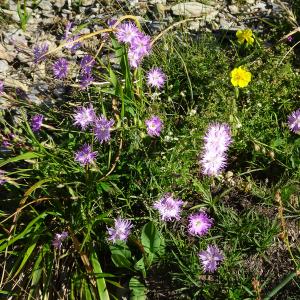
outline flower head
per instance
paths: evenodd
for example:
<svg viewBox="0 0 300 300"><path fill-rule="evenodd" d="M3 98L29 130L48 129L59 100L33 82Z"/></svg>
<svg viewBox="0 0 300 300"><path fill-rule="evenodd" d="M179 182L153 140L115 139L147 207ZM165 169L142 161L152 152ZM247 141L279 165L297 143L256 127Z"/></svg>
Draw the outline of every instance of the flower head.
<svg viewBox="0 0 300 300"><path fill-rule="evenodd" d="M227 124L215 123L210 125L208 129L204 138L204 147L203 152L201 156L200 161L202 168L202 172L204 175L215 176L219 175L224 168L225 168L227 159L226 152L229 146L232 142L230 128Z"/></svg>
<svg viewBox="0 0 300 300"><path fill-rule="evenodd" d="M55 77L59 79L62 79L66 77L68 72L68 61L64 58L59 58L53 65L53 72Z"/></svg>
<svg viewBox="0 0 300 300"><path fill-rule="evenodd" d="M179 220L180 218L181 206L183 205L183 201L179 199L175 199L170 195L172 194L165 194L162 198L154 203L153 207L158 210L162 220L165 221L171 221L172 219Z"/></svg>
<svg viewBox="0 0 300 300"><path fill-rule="evenodd" d="M130 48L131 50L132 51L137 54L142 58L147 55L149 55L151 48L151 40L150 36L144 34L140 32L131 42Z"/></svg>
<svg viewBox="0 0 300 300"><path fill-rule="evenodd" d="M297 110L291 113L288 117L288 125L291 131L295 132L296 133L300 134L300 109Z"/></svg>
<svg viewBox="0 0 300 300"><path fill-rule="evenodd" d="M33 116L31 120L31 128L33 132L35 132L39 131L42 125L44 116L39 114L38 114L34 116Z"/></svg>
<svg viewBox="0 0 300 300"><path fill-rule="evenodd" d="M152 137L157 136L159 136L161 132L163 125L163 123L160 118L156 116L152 116L151 118L145 121L147 127L147 131L148 135Z"/></svg>
<svg viewBox="0 0 300 300"><path fill-rule="evenodd" d="M293 36L291 35L287 37L287 41L290 42L294 41L293 40Z"/></svg>
<svg viewBox="0 0 300 300"><path fill-rule="evenodd" d="M97 155L97 151L93 152L90 145L86 144L80 149L80 150L75 153L75 160L77 161L83 166L90 164L94 164Z"/></svg>
<svg viewBox="0 0 300 300"><path fill-rule="evenodd" d="M97 140L101 143L109 141L111 137L110 136L111 127L113 126L114 122L114 120L109 120L104 116L99 117L101 118L96 119L94 128L94 132Z"/></svg>
<svg viewBox="0 0 300 300"><path fill-rule="evenodd" d="M136 52L135 52L130 48L128 52L128 57L129 63L131 67L136 69L140 64L142 60L142 58L140 54Z"/></svg>
<svg viewBox="0 0 300 300"><path fill-rule="evenodd" d="M0 81L0 95L3 93L4 89L4 83L1 79Z"/></svg>
<svg viewBox="0 0 300 300"><path fill-rule="evenodd" d="M94 58L90 55L87 55L83 56L80 62L80 66L83 73L90 73L92 69L93 65L94 67L95 62Z"/></svg>
<svg viewBox="0 0 300 300"><path fill-rule="evenodd" d="M94 82L94 79L91 73L83 73L80 77L80 85L81 89L83 89L87 87Z"/></svg>
<svg viewBox="0 0 300 300"><path fill-rule="evenodd" d="M45 60L46 58L45 54L48 52L49 46L49 45L45 43L43 44L42 44L34 46L33 50L34 58L34 63L36 64Z"/></svg>
<svg viewBox="0 0 300 300"><path fill-rule="evenodd" d="M68 22L66 25L65 32L65 36L64 38L67 43L72 42L79 38L79 36L78 34L74 35L72 33L73 24L72 22ZM80 42L76 42L65 46L65 48L69 49L71 52L72 53L73 53L82 46Z"/></svg>
<svg viewBox="0 0 300 300"><path fill-rule="evenodd" d="M199 258L201 261L204 271L208 272L212 272L216 271L217 267L218 267L218 263L224 260L224 256L221 253L217 246L209 245L206 251L202 251L198 254Z"/></svg>
<svg viewBox="0 0 300 300"><path fill-rule="evenodd" d="M117 27L116 37L119 42L127 43L131 44L131 42L141 33L133 22L126 22L121 24Z"/></svg>
<svg viewBox="0 0 300 300"><path fill-rule="evenodd" d="M251 29L246 29L244 30L238 30L236 33L236 34L238 41L239 44L243 44L245 41L247 45L252 45L254 42L253 34Z"/></svg>
<svg viewBox="0 0 300 300"><path fill-rule="evenodd" d="M113 221L115 221L114 227L110 228L108 228L108 233L110 237L108 239L114 243L119 240L126 241L129 235L130 235L131 229L133 226L129 220L123 219L119 217Z"/></svg>
<svg viewBox="0 0 300 300"><path fill-rule="evenodd" d="M82 107L78 108L76 112L73 116L75 120L74 124L80 126L82 130L85 130L89 125L93 124L96 118L96 115L94 109L92 105L88 106L90 107Z"/></svg>
<svg viewBox="0 0 300 300"><path fill-rule="evenodd" d="M156 87L159 89L163 87L164 84L166 79L166 75L164 74L160 68L152 68L147 74L147 83L149 86Z"/></svg>
<svg viewBox="0 0 300 300"><path fill-rule="evenodd" d="M233 86L238 87L242 87L242 88L247 86L251 80L251 73L247 71L241 67L237 67L239 68L234 68L231 72L231 82Z"/></svg>
<svg viewBox="0 0 300 300"><path fill-rule="evenodd" d="M68 236L68 232L64 231L63 232L59 234L60 233L56 233L52 242L52 245L57 249L61 249L62 245L62 243Z"/></svg>
<svg viewBox="0 0 300 300"><path fill-rule="evenodd" d="M204 212L198 212L200 213L193 214L189 216L189 221L188 230L191 235L200 236L201 236L205 235L212 226L213 224L213 219L212 219Z"/></svg>

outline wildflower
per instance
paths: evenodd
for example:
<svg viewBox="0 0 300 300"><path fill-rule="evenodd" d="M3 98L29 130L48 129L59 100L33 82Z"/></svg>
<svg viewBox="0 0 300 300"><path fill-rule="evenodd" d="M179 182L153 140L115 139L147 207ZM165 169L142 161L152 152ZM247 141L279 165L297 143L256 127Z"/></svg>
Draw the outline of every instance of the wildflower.
<svg viewBox="0 0 300 300"><path fill-rule="evenodd" d="M4 89L4 83L1 79L0 81L0 95L3 93Z"/></svg>
<svg viewBox="0 0 300 300"><path fill-rule="evenodd" d="M225 168L227 159L226 152L229 146L232 142L230 128L227 124L217 123L210 125L208 129L204 138L204 150L202 155L200 161L202 168L202 172L204 175L215 176L219 175L221 171Z"/></svg>
<svg viewBox="0 0 300 300"><path fill-rule="evenodd" d="M123 219L119 217L113 221L115 221L114 227L112 228L106 228L108 229L108 233L110 237L108 239L114 243L119 240L126 241L131 231L131 229L133 226L129 220Z"/></svg>
<svg viewBox="0 0 300 300"><path fill-rule="evenodd" d="M78 108L76 112L73 116L75 120L74 124L77 125L81 126L81 129L84 130L90 125L93 124L96 118L96 115L94 109L92 105L91 104L88 108L82 107Z"/></svg>
<svg viewBox="0 0 300 300"><path fill-rule="evenodd" d="M56 233L54 238L52 242L53 247L60 250L62 246L62 242L68 237L68 232L64 231L63 232L59 234L60 233Z"/></svg>
<svg viewBox="0 0 300 300"><path fill-rule="evenodd" d="M238 87L246 87L249 83L251 80L251 73L247 71L241 67L237 68L234 68L231 72L231 82L233 86Z"/></svg>
<svg viewBox="0 0 300 300"><path fill-rule="evenodd" d="M83 89L87 87L92 83L94 82L94 78L92 77L91 73L85 73L81 75L80 79L80 83L81 89Z"/></svg>
<svg viewBox="0 0 300 300"><path fill-rule="evenodd" d="M49 48L48 44L44 43L45 44L42 44L34 46L33 50L34 58L34 63L36 64L45 60L46 58L45 54L47 53Z"/></svg>
<svg viewBox="0 0 300 300"><path fill-rule="evenodd" d="M75 160L77 161L83 166L90 164L94 164L97 155L97 151L93 152L92 153L91 146L87 144L85 144L79 151L75 153Z"/></svg>
<svg viewBox="0 0 300 300"><path fill-rule="evenodd" d="M67 43L72 42L79 38L79 36L78 34L74 35L72 35L73 22L68 22L65 29L65 36L64 38ZM82 46L80 42L76 42L74 43L70 43L70 44L65 46L65 48L69 49L71 52L72 53L73 53Z"/></svg>
<svg viewBox="0 0 300 300"><path fill-rule="evenodd" d="M151 40L150 36L146 35L142 33L139 33L132 41L130 47L131 51L132 51L137 54L142 58L147 55L149 55L151 48Z"/></svg>
<svg viewBox="0 0 300 300"><path fill-rule="evenodd" d="M294 41L293 40L293 36L291 35L287 37L287 41L290 42Z"/></svg>
<svg viewBox="0 0 300 300"><path fill-rule="evenodd" d="M39 114L38 114L34 116L33 116L31 120L31 128L33 132L35 132L39 131L42 125L44 116Z"/></svg>
<svg viewBox="0 0 300 300"><path fill-rule="evenodd" d="M101 143L109 141L111 137L110 136L110 130L114 123L114 120L109 120L104 116L99 117L101 118L96 119L94 128L94 132L97 140Z"/></svg>
<svg viewBox="0 0 300 300"><path fill-rule="evenodd" d="M59 58L53 65L53 72L55 77L59 79L62 79L66 77L68 72L68 62L67 60L63 58Z"/></svg>
<svg viewBox="0 0 300 300"><path fill-rule="evenodd" d="M212 219L204 212L198 212L200 213L190 215L189 217L189 221L188 230L191 235L201 236L206 234L213 224L213 219Z"/></svg>
<svg viewBox="0 0 300 300"><path fill-rule="evenodd" d="M166 79L166 75L164 74L160 68L153 68L148 72L147 77L147 83L149 86L156 87L159 89L163 87L164 84Z"/></svg>
<svg viewBox="0 0 300 300"><path fill-rule="evenodd" d="M161 199L155 202L153 207L158 210L160 214L163 221L171 221L172 219L179 220L180 218L181 206L183 205L183 201L179 199L175 199L169 194L165 194Z"/></svg>
<svg viewBox="0 0 300 300"><path fill-rule="evenodd" d="M0 185L3 185L6 181L5 176L4 176L6 172L4 170L0 170Z"/></svg>
<svg viewBox="0 0 300 300"><path fill-rule="evenodd" d="M288 117L288 125L291 131L294 131L292 132L300 134L300 109L297 110L291 113Z"/></svg>
<svg viewBox="0 0 300 300"><path fill-rule="evenodd" d="M81 59L80 66L83 73L90 73L92 69L93 65L94 67L95 62L94 58L90 55L86 55Z"/></svg>
<svg viewBox="0 0 300 300"><path fill-rule="evenodd" d="M128 57L129 63L132 68L137 68L140 64L142 60L142 58L139 54L135 52L131 49L129 49L128 53Z"/></svg>
<svg viewBox="0 0 300 300"><path fill-rule="evenodd" d="M159 136L161 132L163 125L163 123L160 118L156 116L152 116L151 118L145 121L147 127L147 131L148 135L152 137L157 136Z"/></svg>
<svg viewBox="0 0 300 300"><path fill-rule="evenodd" d="M132 41L138 36L140 32L136 26L133 22L127 22L120 24L117 28L116 37L119 42L127 43L131 44Z"/></svg>
<svg viewBox="0 0 300 300"><path fill-rule="evenodd" d="M238 30L236 33L236 34L238 41L239 44L243 44L245 41L247 45L252 45L254 42L253 34L251 29L246 29L244 30Z"/></svg>
<svg viewBox="0 0 300 300"><path fill-rule="evenodd" d="M218 267L218 263L224 260L224 257L221 253L217 246L209 245L206 251L202 251L198 254L199 258L200 259L203 266L204 271L208 272L212 272L216 271L217 267Z"/></svg>

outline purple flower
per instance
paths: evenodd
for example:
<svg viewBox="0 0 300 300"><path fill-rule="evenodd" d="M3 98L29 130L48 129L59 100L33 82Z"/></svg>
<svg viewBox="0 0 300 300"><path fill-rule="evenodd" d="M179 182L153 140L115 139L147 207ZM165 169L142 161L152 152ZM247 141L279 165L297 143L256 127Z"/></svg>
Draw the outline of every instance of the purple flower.
<svg viewBox="0 0 300 300"><path fill-rule="evenodd" d="M59 58L53 65L53 72L55 77L59 79L62 79L66 77L68 72L68 62L67 60L63 58Z"/></svg>
<svg viewBox="0 0 300 300"><path fill-rule="evenodd" d="M208 129L204 138L204 150L200 160L202 167L202 173L206 175L213 176L219 175L221 171L225 168L227 159L226 152L228 148L232 141L230 131L230 127L226 124L215 123L215 124L210 125Z"/></svg>
<svg viewBox="0 0 300 300"><path fill-rule="evenodd" d="M3 185L6 181L5 176L4 176L6 172L4 170L0 170L0 185Z"/></svg>
<svg viewBox="0 0 300 300"><path fill-rule="evenodd" d="M36 115L31 118L31 128L33 132L35 132L39 131L42 125L44 116L39 114Z"/></svg>
<svg viewBox="0 0 300 300"><path fill-rule="evenodd" d="M3 93L4 89L4 83L1 79L0 81L0 95Z"/></svg>
<svg viewBox="0 0 300 300"><path fill-rule="evenodd" d="M34 63L36 64L45 60L46 58L45 54L47 53L49 48L48 44L44 43L45 44L42 44L34 46L33 50L34 58Z"/></svg>
<svg viewBox="0 0 300 300"><path fill-rule="evenodd" d="M288 117L288 125L291 131L293 131L295 133L300 133L300 109L297 110L291 113Z"/></svg>
<svg viewBox="0 0 300 300"><path fill-rule="evenodd" d="M198 212L200 213L193 214L189 216L189 221L188 230L191 235L200 236L205 235L212 226L213 224L213 219L212 219L204 212Z"/></svg>
<svg viewBox="0 0 300 300"><path fill-rule="evenodd" d="M153 207L158 210L162 220L165 221L170 221L173 219L178 220L180 219L181 207L183 205L183 201L179 199L175 199L170 195L172 194L165 194L161 199L155 202Z"/></svg>
<svg viewBox="0 0 300 300"><path fill-rule="evenodd" d="M68 237L68 232L64 231L63 232L59 234L60 233L56 233L52 242L53 247L60 250L62 246L62 242Z"/></svg>
<svg viewBox="0 0 300 300"><path fill-rule="evenodd" d="M101 143L106 142L110 140L110 130L114 123L114 120L109 120L104 116L102 115L100 118L96 119L94 128L94 132L97 140Z"/></svg>
<svg viewBox="0 0 300 300"><path fill-rule="evenodd" d="M166 79L166 75L164 74L160 68L152 68L147 74L147 83L149 86L156 87L159 89L163 87L164 84Z"/></svg>
<svg viewBox="0 0 300 300"><path fill-rule="evenodd" d="M108 228L108 233L110 237L107 239L114 243L119 240L126 241L131 231L131 229L133 226L129 220L123 219L119 217L113 221L115 221L114 227L112 228Z"/></svg>
<svg viewBox="0 0 300 300"><path fill-rule="evenodd" d="M293 40L293 36L291 35L287 37L287 41L290 42L294 41Z"/></svg>
<svg viewBox="0 0 300 300"><path fill-rule="evenodd" d="M83 89L87 87L92 83L94 82L94 78L92 77L91 73L85 73L81 75L80 79L80 83L81 89Z"/></svg>
<svg viewBox="0 0 300 300"><path fill-rule="evenodd" d="M75 153L75 160L77 161L83 166L90 164L94 164L97 155L97 151L93 152L92 151L91 146L87 144L85 144L79 151Z"/></svg>
<svg viewBox="0 0 300 300"><path fill-rule="evenodd" d="M82 57L80 64L81 69L83 73L90 73L92 69L93 65L94 67L95 62L94 58L90 55L86 55Z"/></svg>
<svg viewBox="0 0 300 300"><path fill-rule="evenodd" d="M80 35L76 34L77 35L72 35L73 22L68 22L65 29L65 36L64 38L66 42L72 42L79 38ZM65 46L65 48L69 49L71 52L72 53L73 53L82 46L80 42L76 42Z"/></svg>
<svg viewBox="0 0 300 300"><path fill-rule="evenodd" d="M140 54L135 52L131 49L129 49L128 53L128 57L129 63L132 68L137 68L140 64L142 60L142 56L140 56Z"/></svg>
<svg viewBox="0 0 300 300"><path fill-rule="evenodd" d="M141 33L133 22L126 22L121 24L117 27L116 37L119 42L127 43L131 44L131 42Z"/></svg>
<svg viewBox="0 0 300 300"><path fill-rule="evenodd" d="M79 107L76 112L73 116L75 120L74 124L80 126L81 126L82 130L85 130L89 125L93 124L96 118L96 115L94 109L92 105L90 105L90 106L86 108L84 107Z"/></svg>
<svg viewBox="0 0 300 300"><path fill-rule="evenodd" d="M160 118L156 116L152 116L151 118L145 121L147 127L147 131L148 135L152 137L157 136L159 136L161 132L163 125L163 123Z"/></svg>
<svg viewBox="0 0 300 300"><path fill-rule="evenodd" d="M149 55L151 48L151 40L150 36L146 35L142 33L139 33L132 41L130 46L131 52L132 50L135 54L136 53L142 58L147 55Z"/></svg>
<svg viewBox="0 0 300 300"><path fill-rule="evenodd" d="M205 272L212 272L216 271L217 267L218 267L218 263L224 260L224 256L221 253L217 246L209 245L206 251L202 251L198 254L199 258L201 261L203 268Z"/></svg>

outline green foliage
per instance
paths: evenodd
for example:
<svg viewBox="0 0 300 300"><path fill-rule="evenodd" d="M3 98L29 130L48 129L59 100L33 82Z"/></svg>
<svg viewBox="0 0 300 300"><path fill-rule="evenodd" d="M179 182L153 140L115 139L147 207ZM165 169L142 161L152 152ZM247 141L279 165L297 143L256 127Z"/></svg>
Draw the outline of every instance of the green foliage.
<svg viewBox="0 0 300 300"><path fill-rule="evenodd" d="M263 42L273 36L258 37L253 47L245 49L225 35L220 38L205 32L197 39L182 35L169 33L155 45L151 56L144 61L143 67L134 71L129 67L126 46L120 44L113 38L106 51L114 55L116 64L106 63L104 58L97 60L102 69L95 74L105 81L105 85L89 87L88 92L74 90L70 99L49 107L37 107L20 100L22 111L20 124L12 121L14 112L3 112L1 120L3 135L14 133L14 146L7 152L1 152L0 167L6 171L0 210L0 259L4 262L2 294L17 297L25 294L29 297L56 298L65 291L72 299L118 299L121 295L134 299L157 299L161 284L168 299L255 299L261 297L291 295L299 283L295 275L284 278L299 268L299 247L294 238L296 230L293 225L299 218L300 138L287 129L287 116L299 107L300 78L292 54L286 55L288 46L280 44L267 47ZM204 176L199 171L199 160L203 147L203 137L209 124L216 121L230 123L233 136L233 142L228 153L226 172L215 178ZM81 131L73 125L74 107L92 104L97 112L115 120L110 143L95 143L92 131ZM152 204L168 191L184 201L181 217L178 221L162 222ZM194 238L187 233L188 215L203 209L214 219L214 225L207 235ZM211 244L218 245L225 258L213 275L203 271L197 254ZM132 220L134 227L128 241L108 242L106 229L113 226L117 215ZM153 66L161 66L169 78L166 85L161 91L151 89L145 85L145 72ZM245 66L252 74L252 80L248 86L236 93L230 82L230 71L236 66ZM81 167L74 159L74 153L85 143L90 143L98 153L96 165ZM154 113L162 118L164 126L160 137L152 138L146 135L145 120ZM36 112L45 115L45 125L39 133L32 132L28 121ZM60 250L53 247L54 233L69 232ZM282 207L273 199L277 190L281 190ZM256 277L260 285L260 291L253 284ZM282 208L284 222L277 215ZM289 239L281 240L286 229ZM233 113L232 105L235 101L237 110ZM13 287L11 283L16 280L21 283ZM23 22L26 26L26 3Z"/></svg>

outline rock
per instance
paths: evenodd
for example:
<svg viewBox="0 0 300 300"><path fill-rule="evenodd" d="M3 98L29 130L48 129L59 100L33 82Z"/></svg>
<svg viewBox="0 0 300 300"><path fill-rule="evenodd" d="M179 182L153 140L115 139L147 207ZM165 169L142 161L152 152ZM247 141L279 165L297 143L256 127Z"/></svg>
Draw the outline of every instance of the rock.
<svg viewBox="0 0 300 300"><path fill-rule="evenodd" d="M94 4L94 0L81 0L81 5L84 6L90 6Z"/></svg>
<svg viewBox="0 0 300 300"><path fill-rule="evenodd" d="M65 6L66 0L51 0L51 1L54 5L56 7L60 9Z"/></svg>
<svg viewBox="0 0 300 300"><path fill-rule="evenodd" d="M9 69L9 65L7 61L5 60L0 60L0 73L6 73Z"/></svg>
<svg viewBox="0 0 300 300"><path fill-rule="evenodd" d="M164 0L150 0L149 3L152 4L159 4L166 5L166 2L168 1Z"/></svg>
<svg viewBox="0 0 300 300"><path fill-rule="evenodd" d="M18 14L17 11L11 10L3 9L0 11L7 15L11 17L12 20L18 23L20 22L20 19Z"/></svg>
<svg viewBox="0 0 300 300"><path fill-rule="evenodd" d="M256 1L257 0L246 0L247 4L254 4Z"/></svg>
<svg viewBox="0 0 300 300"><path fill-rule="evenodd" d="M13 49L8 49L8 46L4 47L1 43L0 46L0 57L1 61L2 59L7 61L8 62L12 62L15 57L16 57L17 53L13 51L11 50Z"/></svg>
<svg viewBox="0 0 300 300"><path fill-rule="evenodd" d="M51 2L47 1L48 0L44 0L40 2L38 6L38 7L44 11L52 11L53 9Z"/></svg>
<svg viewBox="0 0 300 300"><path fill-rule="evenodd" d="M229 5L228 8L230 12L230 13L235 14L239 13L239 8L235 5Z"/></svg>
<svg viewBox="0 0 300 300"><path fill-rule="evenodd" d="M186 2L184 3L180 3L175 5L171 7L171 9L174 15L176 15L188 17L196 17L207 16L211 14L217 14L218 12L214 7L200 3L196 2Z"/></svg>
<svg viewBox="0 0 300 300"><path fill-rule="evenodd" d="M201 21L193 21L189 22L189 25L188 26L190 30L194 31L198 31L200 28L205 26L206 25L205 21L199 20Z"/></svg>

